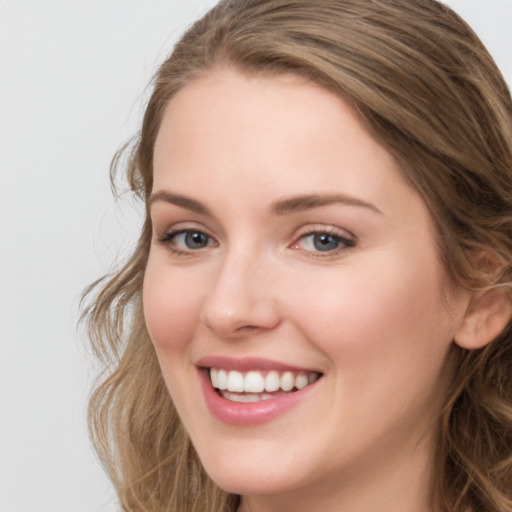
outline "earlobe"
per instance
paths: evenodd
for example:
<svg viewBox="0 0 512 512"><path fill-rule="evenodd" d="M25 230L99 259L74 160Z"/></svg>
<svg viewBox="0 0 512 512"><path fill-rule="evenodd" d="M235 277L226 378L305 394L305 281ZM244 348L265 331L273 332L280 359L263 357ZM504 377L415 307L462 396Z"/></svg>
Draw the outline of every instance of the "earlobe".
<svg viewBox="0 0 512 512"><path fill-rule="evenodd" d="M512 301L510 292L508 288L501 287L497 287L475 295L472 299L462 322L454 336L455 343L461 347L470 350L482 348L496 338L506 327L512 316Z"/></svg>

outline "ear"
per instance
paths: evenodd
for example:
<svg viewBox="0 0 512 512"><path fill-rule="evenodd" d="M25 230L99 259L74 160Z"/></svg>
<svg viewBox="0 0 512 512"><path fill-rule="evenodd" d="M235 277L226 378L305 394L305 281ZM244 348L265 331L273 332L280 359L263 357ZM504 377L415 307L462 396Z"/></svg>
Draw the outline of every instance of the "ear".
<svg viewBox="0 0 512 512"><path fill-rule="evenodd" d="M463 319L454 336L454 340L456 344L463 348L471 350L481 348L492 341L504 330L512 316L512 301L509 289L504 287L497 287L492 289L479 293L472 297L469 306Z"/></svg>

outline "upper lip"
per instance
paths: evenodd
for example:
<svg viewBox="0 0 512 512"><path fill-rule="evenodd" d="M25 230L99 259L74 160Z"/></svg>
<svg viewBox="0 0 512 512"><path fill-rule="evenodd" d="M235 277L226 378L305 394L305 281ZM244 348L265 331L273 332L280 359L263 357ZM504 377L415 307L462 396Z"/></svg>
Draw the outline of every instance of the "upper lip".
<svg viewBox="0 0 512 512"><path fill-rule="evenodd" d="M272 360L261 358L248 357L242 358L234 358L222 356L208 356L200 359L196 362L196 366L206 368L216 368L228 370L235 370L245 372L253 370L268 371L272 370L279 371L309 372L318 371L313 369L295 366Z"/></svg>

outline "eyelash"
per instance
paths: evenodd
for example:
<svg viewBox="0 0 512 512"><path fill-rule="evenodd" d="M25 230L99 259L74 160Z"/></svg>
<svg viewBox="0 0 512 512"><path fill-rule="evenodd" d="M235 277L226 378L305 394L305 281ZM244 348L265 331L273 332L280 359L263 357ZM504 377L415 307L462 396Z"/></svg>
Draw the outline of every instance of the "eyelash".
<svg viewBox="0 0 512 512"><path fill-rule="evenodd" d="M158 238L158 243L163 245L173 254L178 256L191 257L195 255L208 247L217 245L213 237L201 229L174 229L167 232ZM356 239L342 235L336 229L322 228L317 229L311 229L299 235L289 247L294 250L300 250L299 243L309 237L320 236L327 236L340 245L332 250L325 251L302 249L307 255L319 258L327 258L337 255L341 252L350 249L356 245ZM206 246L195 249L183 249L176 245L175 241L178 236L188 234L193 235L197 234L205 237L209 240Z"/></svg>
<svg viewBox="0 0 512 512"><path fill-rule="evenodd" d="M325 251L302 249L308 256L312 256L318 258L327 258L340 255L338 254L356 246L356 239L353 237L349 237L342 235L337 229L321 227L323 228L311 229L303 233L301 233L291 245L291 249L301 249L298 245L309 237L322 236L326 236L330 238L340 245L332 250Z"/></svg>
<svg viewBox="0 0 512 512"><path fill-rule="evenodd" d="M193 256L200 251L204 248L195 249L182 249L175 244L175 239L180 235L185 234L196 234L204 236L210 241L215 240L209 234L200 229L186 228L181 229L172 229L158 238L158 243L162 244L172 253L178 256ZM210 246L209 244L203 248Z"/></svg>

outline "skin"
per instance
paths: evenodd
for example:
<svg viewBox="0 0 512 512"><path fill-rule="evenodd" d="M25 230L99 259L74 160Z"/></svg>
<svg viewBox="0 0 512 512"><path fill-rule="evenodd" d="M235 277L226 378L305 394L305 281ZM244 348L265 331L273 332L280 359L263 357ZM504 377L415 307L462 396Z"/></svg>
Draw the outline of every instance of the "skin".
<svg viewBox="0 0 512 512"><path fill-rule="evenodd" d="M323 511L366 512L370 510L431 511L430 477L440 409L454 368L454 335L464 320L471 298L469 293L450 284L438 255L430 215L421 197L405 183L392 156L370 136L363 123L345 102L326 90L294 76L250 77L222 67L187 85L167 105L154 151L154 199L150 208L154 234L145 277L143 298L146 322L171 396L208 474L224 489L244 496L240 511ZM196 366L198 359L209 356L258 357L321 372L323 376L297 405L271 421L255 426L227 425L211 415L204 401ZM275 212L274 202L311 193L322 195L342 194L351 200L295 211ZM318 251L312 232L327 232L349 240L328 251ZM209 212L192 211L187 203L173 204L156 196L163 191L185 196L201 203ZM172 229L206 233L206 246L190 248L184 235L168 235Z"/></svg>

